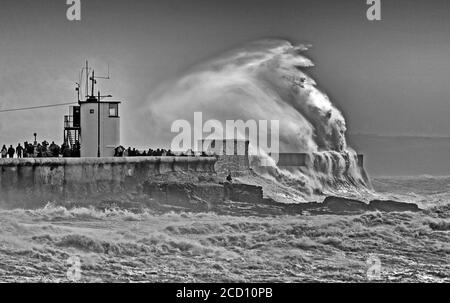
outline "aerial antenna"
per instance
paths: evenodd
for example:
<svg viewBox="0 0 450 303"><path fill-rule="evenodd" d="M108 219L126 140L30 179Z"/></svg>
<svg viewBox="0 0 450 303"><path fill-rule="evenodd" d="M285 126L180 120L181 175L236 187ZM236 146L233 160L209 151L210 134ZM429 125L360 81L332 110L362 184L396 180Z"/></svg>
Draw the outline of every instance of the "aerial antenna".
<svg viewBox="0 0 450 303"><path fill-rule="evenodd" d="M91 80L92 84L91 89L91 97L94 98L95 98L94 94L95 88L95 84L97 84L97 80L95 79L99 79L110 80L110 72L109 63L108 65L108 72L107 76L95 76L95 70L92 70L92 77L88 79ZM108 96L109 98L109 95Z"/></svg>
<svg viewBox="0 0 450 303"><path fill-rule="evenodd" d="M79 104L80 102L80 95L81 87L79 83L80 82L75 83L76 85L76 89L75 89L77 92L77 100Z"/></svg>
<svg viewBox="0 0 450 303"><path fill-rule="evenodd" d="M74 83L76 84L76 89L78 96L78 102L82 101L80 100L81 96L84 96L83 86L82 84L84 80L84 73L86 68L87 67L83 66L80 71L79 75L78 76L78 82Z"/></svg>
<svg viewBox="0 0 450 303"><path fill-rule="evenodd" d="M90 96L88 95L89 89L89 77L90 71L93 69L89 68L89 65L87 59L86 61L86 65L82 67L79 76L79 81L77 84L78 87L80 92L80 96L85 96L85 98L88 98ZM83 92L82 85L83 81L85 81L85 92L84 90ZM86 78L84 80L84 74Z"/></svg>
<svg viewBox="0 0 450 303"><path fill-rule="evenodd" d="M91 97L94 98L94 94L95 84L98 82L94 79L96 79L95 74L95 70L93 70L92 73L92 77L90 79L92 83L91 84L91 88L92 94L91 92Z"/></svg>
<svg viewBox="0 0 450 303"><path fill-rule="evenodd" d="M86 60L85 73L86 71L86 89L85 94L86 92L86 98L88 97L89 87L89 74L90 70L89 69L88 60Z"/></svg>

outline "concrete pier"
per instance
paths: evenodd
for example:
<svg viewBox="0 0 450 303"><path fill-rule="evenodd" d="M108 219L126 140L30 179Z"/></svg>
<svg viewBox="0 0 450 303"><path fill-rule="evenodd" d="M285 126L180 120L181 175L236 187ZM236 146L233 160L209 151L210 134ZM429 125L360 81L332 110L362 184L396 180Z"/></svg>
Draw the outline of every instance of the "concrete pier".
<svg viewBox="0 0 450 303"><path fill-rule="evenodd" d="M135 158L47 158L25 159L0 159L0 204L5 206L10 205L17 207L41 207L48 202L57 201L94 199L98 197L112 196L137 190L145 182L152 181L165 181L171 178L179 179L194 179L200 175L211 175L215 174L214 166L217 160L213 157L137 157Z"/></svg>

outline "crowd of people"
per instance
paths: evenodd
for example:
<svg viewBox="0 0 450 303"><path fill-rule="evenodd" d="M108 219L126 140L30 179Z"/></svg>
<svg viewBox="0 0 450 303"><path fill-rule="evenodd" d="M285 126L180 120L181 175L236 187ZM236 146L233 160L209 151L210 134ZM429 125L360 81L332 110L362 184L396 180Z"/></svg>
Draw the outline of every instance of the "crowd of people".
<svg viewBox="0 0 450 303"><path fill-rule="evenodd" d="M41 143L36 142L32 143L24 142L23 146L19 143L15 148L11 144L8 149L4 144L1 150L1 158L42 158L65 157L80 157L80 147L78 143L72 148L65 144L63 144L60 146L54 143L53 141L50 145L46 140Z"/></svg>
<svg viewBox="0 0 450 303"><path fill-rule="evenodd" d="M175 156L175 155L171 150L159 149L156 150L150 149L147 151L140 151L135 148L130 148L126 149L122 146L120 146L115 149L115 157L136 157L157 156Z"/></svg>
<svg viewBox="0 0 450 303"><path fill-rule="evenodd" d="M192 151L192 150L182 153L175 153L170 150L163 149L159 149L154 150L150 148L150 149L143 151L139 151L138 149L129 147L128 150L121 146L120 146L115 149L115 157L153 157L151 156L158 157L168 157L179 156L184 157L193 156L198 156ZM199 155L204 157L209 156L204 152Z"/></svg>
<svg viewBox="0 0 450 303"><path fill-rule="evenodd" d="M80 157L80 146L78 141L73 148L63 143L61 147L53 142L50 145L46 140L41 143L36 142L32 143L25 142L22 146L20 142L16 147L3 145L1 152L1 158L48 158L63 157L67 158L74 157ZM191 150L183 153L175 153L170 150L162 149L155 149L157 150L150 149L143 151L130 147L126 149L120 145L119 147L115 148L115 157L165 157L178 156L182 157L197 156L202 156L204 157L209 156L205 153L197 154Z"/></svg>

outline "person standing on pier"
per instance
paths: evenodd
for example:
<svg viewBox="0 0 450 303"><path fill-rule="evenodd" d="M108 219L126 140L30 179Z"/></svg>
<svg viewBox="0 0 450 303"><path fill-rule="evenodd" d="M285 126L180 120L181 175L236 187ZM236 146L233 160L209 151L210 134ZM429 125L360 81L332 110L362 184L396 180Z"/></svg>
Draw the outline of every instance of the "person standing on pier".
<svg viewBox="0 0 450 303"><path fill-rule="evenodd" d="M7 158L7 150L6 145L3 145L1 152L1 158Z"/></svg>
<svg viewBox="0 0 450 303"><path fill-rule="evenodd" d="M14 158L15 150L11 144L8 150L9 159L10 157L11 159Z"/></svg>
<svg viewBox="0 0 450 303"><path fill-rule="evenodd" d="M28 154L28 142L26 141L24 142L23 151L23 158L27 158L29 157Z"/></svg>
<svg viewBox="0 0 450 303"><path fill-rule="evenodd" d="M17 147L16 146L16 150L17 158L22 158L23 156L23 152L24 148L22 147L20 143L19 143Z"/></svg>
<svg viewBox="0 0 450 303"><path fill-rule="evenodd" d="M34 145L30 143L27 143L26 147L27 151L27 157L32 158L35 156L34 153L34 149L35 151Z"/></svg>

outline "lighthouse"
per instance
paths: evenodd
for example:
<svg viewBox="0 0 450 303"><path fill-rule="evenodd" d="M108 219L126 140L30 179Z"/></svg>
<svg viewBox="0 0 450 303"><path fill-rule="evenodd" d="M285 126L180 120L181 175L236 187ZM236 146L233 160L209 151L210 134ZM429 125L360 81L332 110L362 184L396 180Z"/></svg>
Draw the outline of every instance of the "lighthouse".
<svg viewBox="0 0 450 303"><path fill-rule="evenodd" d="M91 94L87 96L84 102L80 100L80 91L81 86L77 83L78 100L78 106L71 106L69 110L69 115L64 118L64 143L72 149L79 149L80 157L113 157L115 152L115 148L120 145L120 101L106 101L104 100L113 96L101 96L99 91L96 96L94 94L95 84L97 83L96 79L109 79L109 70L108 77L96 77L94 70L89 78L88 77L90 70L86 62L86 67L82 69L82 74L86 68L86 79L90 80L91 84ZM86 91L88 91L90 81L86 81Z"/></svg>

